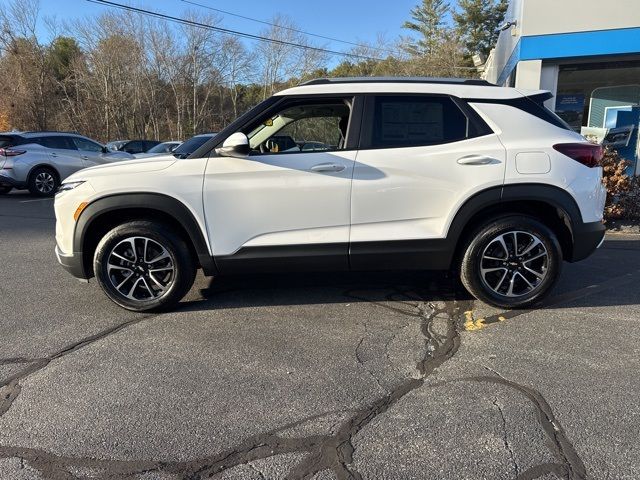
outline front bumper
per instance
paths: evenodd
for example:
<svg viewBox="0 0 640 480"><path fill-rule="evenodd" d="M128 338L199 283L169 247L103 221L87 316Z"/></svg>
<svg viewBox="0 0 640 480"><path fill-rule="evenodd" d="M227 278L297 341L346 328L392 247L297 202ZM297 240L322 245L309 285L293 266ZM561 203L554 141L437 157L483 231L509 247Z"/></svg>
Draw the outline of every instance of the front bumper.
<svg viewBox="0 0 640 480"><path fill-rule="evenodd" d="M595 222L583 223L574 227L573 232L573 245L571 258L567 259L570 262L576 262L584 259L591 255L602 244L606 230L605 226L601 221Z"/></svg>
<svg viewBox="0 0 640 480"><path fill-rule="evenodd" d="M55 253L58 261L63 268L73 276L77 278L78 280L88 282L89 276L85 272L83 264L83 254L80 252L75 252L70 254L66 254L61 251L56 244Z"/></svg>

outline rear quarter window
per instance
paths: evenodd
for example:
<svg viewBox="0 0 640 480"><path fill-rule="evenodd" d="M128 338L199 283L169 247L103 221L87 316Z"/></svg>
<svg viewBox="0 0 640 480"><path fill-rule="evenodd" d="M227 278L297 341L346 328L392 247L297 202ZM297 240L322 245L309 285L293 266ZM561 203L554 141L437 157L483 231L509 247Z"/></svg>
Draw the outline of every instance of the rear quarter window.
<svg viewBox="0 0 640 480"><path fill-rule="evenodd" d="M23 138L16 135L0 135L0 148L8 148L19 145L25 143Z"/></svg>

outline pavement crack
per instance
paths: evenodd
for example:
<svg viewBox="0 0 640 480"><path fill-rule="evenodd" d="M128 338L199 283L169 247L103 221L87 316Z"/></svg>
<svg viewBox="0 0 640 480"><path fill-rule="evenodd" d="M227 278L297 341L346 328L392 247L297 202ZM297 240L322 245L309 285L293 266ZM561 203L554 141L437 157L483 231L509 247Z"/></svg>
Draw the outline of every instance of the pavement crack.
<svg viewBox="0 0 640 480"><path fill-rule="evenodd" d="M551 452L566 471L566 476L571 480L584 480L588 478L585 466L573 445L568 438L562 426L556 417L550 405L540 392L530 387L519 384L506 378L490 367L484 366L485 369L491 372L493 376L479 376L460 379L506 386L517 391L526 397L534 406L539 424L547 439L547 444Z"/></svg>
<svg viewBox="0 0 640 480"><path fill-rule="evenodd" d="M357 362L368 374L371 377L378 387L380 389L384 392L389 391L381 383L378 377L366 366L365 362L362 358L360 353L360 349L363 344L368 332L368 328L366 323L363 324L364 329L364 333L357 345L355 349L355 357Z"/></svg>
<svg viewBox="0 0 640 480"><path fill-rule="evenodd" d="M8 358L0 359L0 365L25 364L28 363L38 362L44 360L43 358L37 358L15 357L11 357L13 358Z"/></svg>
<svg viewBox="0 0 640 480"><path fill-rule="evenodd" d="M35 373L45 368L53 361L63 357L101 340L122 330L148 319L158 316L158 314L153 314L138 317L103 330L64 347L60 350L47 357L33 359L29 359L22 357L11 358L0 360L1 365L3 361L9 364L29 364L29 366L10 376L0 381L0 417L6 413L20 394L21 388L19 382L25 379ZM7 393L3 392L7 389Z"/></svg>
<svg viewBox="0 0 640 480"><path fill-rule="evenodd" d="M16 457L20 458L49 478L59 478L65 473L68 477L69 467L86 467L103 471L105 477L130 478L143 472L165 472L189 480L199 480L240 465L286 453L306 453L305 457L287 474L287 480L309 479L320 471L331 470L340 479L361 480L361 476L352 464L354 451L353 438L380 415L386 412L406 395L424 385L426 378L456 353L460 343L458 327L461 323L462 312L469 309L470 301L459 302L454 298L444 302L444 307L437 307L423 299L401 292L407 300L404 304L405 308L397 308L383 303L369 302L399 313L419 319L424 340L424 354L416 366L419 373L418 378L406 378L390 390L384 390L384 395L357 410L334 429L325 434L291 438L277 435L286 430L327 414L314 415L265 433L250 437L234 447L207 457L189 461L101 460L97 459L59 456L41 450L16 447L0 446L0 458ZM19 381L45 367L53 360L69 354L150 317L146 316L129 321L86 338L62 349L57 353L30 366L7 383L10 391L2 404L6 412L20 392ZM434 328L431 323L438 321L438 329ZM357 351L358 362L362 362Z"/></svg>
<svg viewBox="0 0 640 480"><path fill-rule="evenodd" d="M20 393L21 387L16 379L0 389L0 417L6 413Z"/></svg>
<svg viewBox="0 0 640 480"><path fill-rule="evenodd" d="M531 467L524 471L516 477L516 480L534 480L547 475L553 475L558 478L567 478L568 474L565 465L554 463L547 463L539 465Z"/></svg>
<svg viewBox="0 0 640 480"><path fill-rule="evenodd" d="M496 397L493 402L497 409L500 415L502 422L503 441L505 448L508 453L513 467L514 473L514 478L518 478L519 474L519 467L515 458L515 455L511 446L509 442L508 437L506 425L506 419L502 407L499 403Z"/></svg>
<svg viewBox="0 0 640 480"><path fill-rule="evenodd" d="M325 437L322 447L312 452L310 456L300 462L288 475L286 479L307 479L321 470L332 470L339 479L361 479L360 475L349 467L353 462L354 447L353 442L354 436L381 414L383 414L405 396L423 385L427 377L456 353L460 343L458 326L461 318L461 312L466 310L459 301L445 302L445 308L438 308L431 303L421 302L418 307L418 313L410 312L421 319L421 330L425 339L425 351L422 360L416 365L420 374L419 378L409 378L399 384L387 395L375 401L358 412L341 426L335 435ZM434 335L430 325L440 314L446 314L445 333L441 335ZM377 305L388 308L384 303ZM399 309L392 308L396 313Z"/></svg>

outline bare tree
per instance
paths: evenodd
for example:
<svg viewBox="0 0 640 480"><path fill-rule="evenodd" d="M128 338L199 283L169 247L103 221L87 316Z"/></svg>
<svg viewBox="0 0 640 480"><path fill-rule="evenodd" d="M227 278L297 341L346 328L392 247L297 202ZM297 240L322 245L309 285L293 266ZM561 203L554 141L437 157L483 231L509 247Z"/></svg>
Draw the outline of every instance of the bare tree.
<svg viewBox="0 0 640 480"><path fill-rule="evenodd" d="M274 25L260 34L273 42L265 42L257 44L255 56L260 67L260 76L259 81L263 88L263 99L275 93L276 86L286 84L289 80L302 77L307 73L317 69L324 65L327 59L325 54L319 50L315 50L304 34L300 33L293 22L287 16L277 15L269 22Z"/></svg>

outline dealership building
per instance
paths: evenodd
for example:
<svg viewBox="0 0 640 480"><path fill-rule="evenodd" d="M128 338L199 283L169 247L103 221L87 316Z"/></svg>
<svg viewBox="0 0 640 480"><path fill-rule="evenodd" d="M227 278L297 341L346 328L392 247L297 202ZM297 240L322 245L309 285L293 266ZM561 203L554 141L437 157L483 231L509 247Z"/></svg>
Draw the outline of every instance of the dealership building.
<svg viewBox="0 0 640 480"><path fill-rule="evenodd" d="M639 154L638 129L640 122L640 0L612 0L605 2L598 0L511 0L497 44L484 65L483 77L492 83L519 88L550 90L555 97L546 103L575 130L616 147L622 156L634 162L632 170L640 174L640 169L636 165Z"/></svg>

